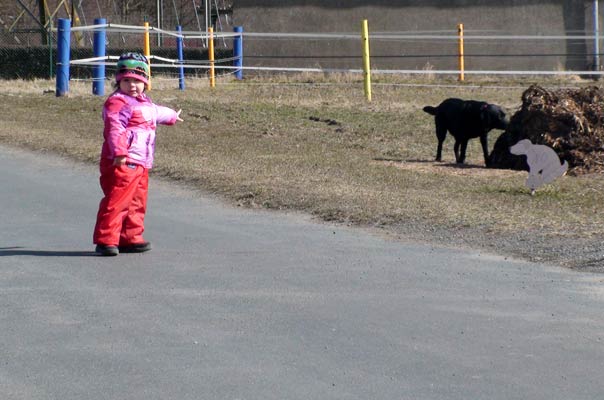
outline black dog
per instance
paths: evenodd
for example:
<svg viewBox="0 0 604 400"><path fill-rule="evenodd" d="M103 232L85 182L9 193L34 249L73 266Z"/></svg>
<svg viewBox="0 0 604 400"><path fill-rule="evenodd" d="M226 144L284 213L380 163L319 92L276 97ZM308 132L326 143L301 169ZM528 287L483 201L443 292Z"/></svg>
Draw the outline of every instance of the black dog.
<svg viewBox="0 0 604 400"><path fill-rule="evenodd" d="M442 146L448 131L455 139L454 150L457 163L463 164L465 160L466 150L469 139L479 137L484 155L485 165L488 165L487 133L493 129L506 129L508 122L506 115L500 107L485 102L452 98L448 98L436 107L427 106L422 109L427 113L435 116L436 135L438 139L436 161L441 161Z"/></svg>

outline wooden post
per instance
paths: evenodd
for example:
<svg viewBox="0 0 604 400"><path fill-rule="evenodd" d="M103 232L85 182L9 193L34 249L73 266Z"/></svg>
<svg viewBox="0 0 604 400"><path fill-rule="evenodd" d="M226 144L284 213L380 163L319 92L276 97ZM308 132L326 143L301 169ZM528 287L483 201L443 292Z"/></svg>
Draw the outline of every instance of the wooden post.
<svg viewBox="0 0 604 400"><path fill-rule="evenodd" d="M460 81L464 81L464 51L463 30L463 25L462 23L458 24L459 47L459 79Z"/></svg>
<svg viewBox="0 0 604 400"><path fill-rule="evenodd" d="M214 61L215 63L214 56L214 42L213 27L209 27L208 29L209 35L209 43L208 50L209 54L210 70L210 87L213 88L215 87L215 68Z"/></svg>
<svg viewBox="0 0 604 400"><path fill-rule="evenodd" d="M368 26L368 21L363 19L362 26L362 34L363 56L364 84L364 90L367 101L371 102L371 82L370 59L369 43Z"/></svg>

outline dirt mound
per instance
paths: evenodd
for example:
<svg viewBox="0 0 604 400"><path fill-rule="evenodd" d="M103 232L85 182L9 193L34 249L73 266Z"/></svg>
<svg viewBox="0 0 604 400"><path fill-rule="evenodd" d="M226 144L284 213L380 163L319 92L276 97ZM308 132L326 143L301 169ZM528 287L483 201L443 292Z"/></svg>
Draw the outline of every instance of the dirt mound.
<svg viewBox="0 0 604 400"><path fill-rule="evenodd" d="M597 87L590 87L579 89L562 89L551 91L534 84L523 93L521 109L512 116L508 128L497 140L493 150L489 157L490 167L506 169L527 170L526 157L509 154L509 147L523 139L529 139L532 143L548 145L554 149L562 160L569 161L569 174L577 175L587 173L604 172L604 90Z"/></svg>

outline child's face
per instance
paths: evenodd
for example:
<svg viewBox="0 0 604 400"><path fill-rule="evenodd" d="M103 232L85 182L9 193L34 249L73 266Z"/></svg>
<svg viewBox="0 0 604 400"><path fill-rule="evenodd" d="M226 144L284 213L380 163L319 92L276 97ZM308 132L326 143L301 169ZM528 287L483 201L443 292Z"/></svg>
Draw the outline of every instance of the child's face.
<svg viewBox="0 0 604 400"><path fill-rule="evenodd" d="M138 80L133 78L126 77L119 81L119 87L122 92L131 96L136 97L143 93L145 86L144 82Z"/></svg>

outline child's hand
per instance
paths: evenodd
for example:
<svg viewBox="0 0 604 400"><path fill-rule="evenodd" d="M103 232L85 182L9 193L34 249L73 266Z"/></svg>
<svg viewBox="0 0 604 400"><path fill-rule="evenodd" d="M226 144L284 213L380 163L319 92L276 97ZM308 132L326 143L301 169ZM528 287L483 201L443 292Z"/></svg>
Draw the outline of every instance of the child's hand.
<svg viewBox="0 0 604 400"><path fill-rule="evenodd" d="M125 164L126 162L126 156L117 156L114 158L113 165L116 166L120 166Z"/></svg>
<svg viewBox="0 0 604 400"><path fill-rule="evenodd" d="M182 111L182 109L179 109L177 112L177 116L176 120L179 121L183 122L184 120L180 118L180 115Z"/></svg>

